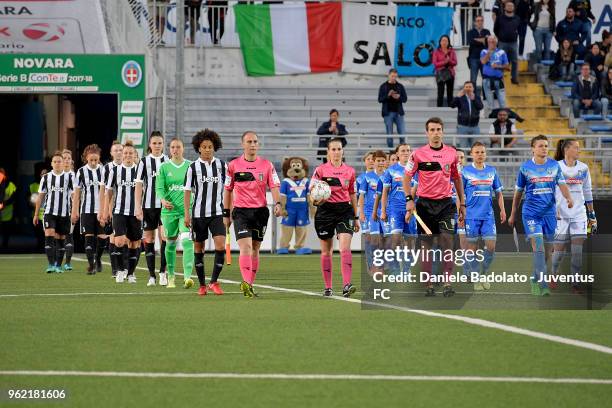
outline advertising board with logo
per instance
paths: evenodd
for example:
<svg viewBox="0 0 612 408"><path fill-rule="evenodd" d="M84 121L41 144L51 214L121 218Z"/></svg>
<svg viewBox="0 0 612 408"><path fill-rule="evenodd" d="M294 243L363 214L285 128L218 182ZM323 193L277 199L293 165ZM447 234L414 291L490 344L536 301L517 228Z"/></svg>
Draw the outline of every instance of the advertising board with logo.
<svg viewBox="0 0 612 408"><path fill-rule="evenodd" d="M0 1L0 53L109 53L110 50L99 0L47 0L23 1Z"/></svg>
<svg viewBox="0 0 612 408"><path fill-rule="evenodd" d="M97 54L93 55L73 54L0 54L0 93L104 93L117 95L119 112L118 118L119 132L118 138L122 141L131 140L141 152L146 142L146 136L145 74L144 55L137 55Z"/></svg>

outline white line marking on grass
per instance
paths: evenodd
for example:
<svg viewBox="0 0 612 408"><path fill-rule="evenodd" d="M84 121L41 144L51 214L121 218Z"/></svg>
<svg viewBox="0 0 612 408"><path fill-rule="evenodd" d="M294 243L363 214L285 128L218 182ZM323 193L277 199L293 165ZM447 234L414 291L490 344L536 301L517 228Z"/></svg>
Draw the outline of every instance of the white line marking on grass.
<svg viewBox="0 0 612 408"><path fill-rule="evenodd" d="M448 314L387 304L383 304L352 298L346 298L338 296L333 296L327 299L332 299L352 303L362 304L422 315L430 317L435 317L453 320L477 326L494 329L535 338L586 349L612 355L612 348L602 345L545 333L481 319L458 315ZM296 293L323 298L321 293L314 292L296 289L285 288L268 285L256 284L255 287L289 293ZM231 280L219 279L221 283L240 284L240 282ZM85 259L72 257L74 259L83 261ZM148 270L143 267L137 267L137 269Z"/></svg>
<svg viewBox="0 0 612 408"><path fill-rule="evenodd" d="M89 292L65 293L31 293L9 294L0 294L0 298L34 297L57 296L100 296L130 295L152 295L156 296L175 295L187 295L194 296L194 291L184 291L179 289L175 292L170 290L161 292ZM242 291L224 291L225 294L242 294ZM278 291L272 292L258 292L264 294L276 294Z"/></svg>
<svg viewBox="0 0 612 408"><path fill-rule="evenodd" d="M447 382L487 382L510 383L550 383L573 384L595 384L612 385L612 379L582 378L558 378L536 377L496 377L474 376L442 376L408 375L358 374L300 374L278 373L182 373L150 372L125 372L103 371L61 371L51 370L47 371L27 370L3 371L0 375L9 376L28 376L83 377L112 377L151 378L230 379L277 380L345 380L388 381L424 381Z"/></svg>

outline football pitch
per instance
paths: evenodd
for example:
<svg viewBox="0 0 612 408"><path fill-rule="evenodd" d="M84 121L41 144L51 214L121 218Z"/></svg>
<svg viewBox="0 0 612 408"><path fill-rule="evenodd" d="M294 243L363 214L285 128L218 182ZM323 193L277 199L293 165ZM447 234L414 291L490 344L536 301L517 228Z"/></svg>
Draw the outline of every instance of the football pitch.
<svg viewBox="0 0 612 408"><path fill-rule="evenodd" d="M365 308L359 303L360 292L351 300L321 297L322 283L318 256L285 256L263 255L255 287L260 297L247 299L238 290L240 276L235 255L233 266L225 266L221 276L225 295L198 297L196 287L185 291L177 278L177 288L146 287L146 270L143 256L137 271L138 284L115 284L107 264L103 273L87 277L83 256L77 253L73 261L74 271L58 274L44 274L45 256L0 256L0 406L73 406L77 407L198 406L245 407L436 406L470 407L529 406L609 406L612 395L612 309L603 310L443 310L436 312L415 311L409 307ZM9 400L8 390L65 390L67 396L59 401ZM529 269L529 256L501 255L495 261ZM338 255L334 260L334 291L342 293ZM212 270L212 257L207 255L206 274ZM358 266L353 281L361 289ZM359 265L359 255L354 254L354 265Z"/></svg>

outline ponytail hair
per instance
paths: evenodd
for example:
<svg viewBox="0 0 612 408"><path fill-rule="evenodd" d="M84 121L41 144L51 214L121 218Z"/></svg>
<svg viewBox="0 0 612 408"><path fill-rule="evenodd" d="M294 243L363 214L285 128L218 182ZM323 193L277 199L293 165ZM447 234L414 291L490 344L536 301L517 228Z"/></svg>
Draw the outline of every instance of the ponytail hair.
<svg viewBox="0 0 612 408"><path fill-rule="evenodd" d="M565 158L565 150L569 147L571 143L576 142L577 142L577 139L573 138L569 138L567 139L562 139L558 141L555 153L554 158L557 161L564 160Z"/></svg>

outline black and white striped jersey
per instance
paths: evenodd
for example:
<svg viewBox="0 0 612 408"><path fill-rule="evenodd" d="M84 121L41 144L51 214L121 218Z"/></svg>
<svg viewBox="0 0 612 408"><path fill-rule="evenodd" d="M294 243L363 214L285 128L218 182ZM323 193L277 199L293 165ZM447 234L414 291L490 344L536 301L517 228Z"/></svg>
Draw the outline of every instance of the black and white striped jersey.
<svg viewBox="0 0 612 408"><path fill-rule="evenodd" d="M104 167L100 165L93 169L86 165L77 170L75 181L75 189L79 188L81 192L80 200L81 198L80 213L83 214L98 214L100 207L100 197L99 193L101 185L104 185Z"/></svg>
<svg viewBox="0 0 612 408"><path fill-rule="evenodd" d="M52 171L43 176L41 179L38 193L46 193L44 207L45 209L44 214L66 217L71 215L71 196L74 190L74 179L70 172L62 172L61 174L57 174Z"/></svg>
<svg viewBox="0 0 612 408"><path fill-rule="evenodd" d="M168 157L162 154L161 156L157 157L150 154L141 159L138 165L137 177L137 181L143 183L143 209L161 208L161 202L160 198L156 197L155 190L155 185L156 177L159 171L161 164L167 161Z"/></svg>
<svg viewBox="0 0 612 408"><path fill-rule="evenodd" d="M209 163L199 158L189 166L185 178L184 188L191 191L193 200L192 209L192 217L197 218L209 217L218 215L222 215L223 207L223 197L224 185L228 173L227 168L227 164L225 161L215 158Z"/></svg>
<svg viewBox="0 0 612 408"><path fill-rule="evenodd" d="M108 190L112 189L114 192L113 214L132 216L135 216L135 192L137 169L138 166L135 164L131 167L127 167L122 164L112 168L106 183L106 189Z"/></svg>

